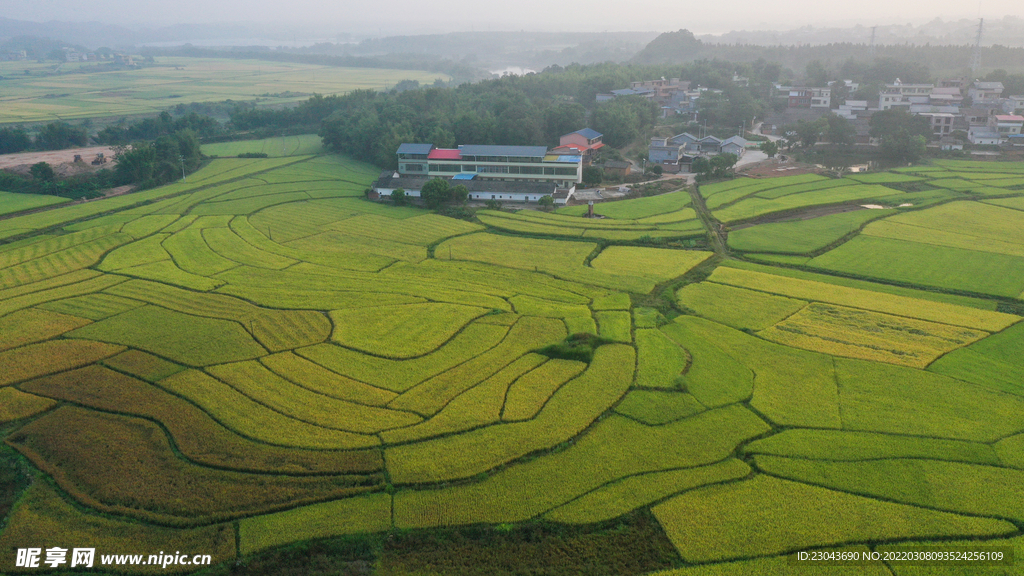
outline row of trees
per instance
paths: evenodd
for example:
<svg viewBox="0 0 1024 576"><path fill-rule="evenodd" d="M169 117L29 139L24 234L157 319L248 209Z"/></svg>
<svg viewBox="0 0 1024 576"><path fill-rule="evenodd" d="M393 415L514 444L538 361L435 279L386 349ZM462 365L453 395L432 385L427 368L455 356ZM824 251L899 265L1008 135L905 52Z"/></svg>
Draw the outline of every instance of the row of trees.
<svg viewBox="0 0 1024 576"><path fill-rule="evenodd" d="M34 139L27 130L20 126L0 128L0 154L15 153L33 149L40 150L55 150L86 145L88 141L88 136L86 128L81 126L74 126L62 121L57 121L46 125L39 129Z"/></svg>
<svg viewBox="0 0 1024 576"><path fill-rule="evenodd" d="M220 123L212 117L191 112L175 119L169 112L165 111L155 118L148 118L129 124L123 119L114 125L108 126L98 132L95 138L98 143L112 145L126 145L133 142L145 140L153 140L185 130L190 130L203 139L222 134L223 129Z"/></svg>

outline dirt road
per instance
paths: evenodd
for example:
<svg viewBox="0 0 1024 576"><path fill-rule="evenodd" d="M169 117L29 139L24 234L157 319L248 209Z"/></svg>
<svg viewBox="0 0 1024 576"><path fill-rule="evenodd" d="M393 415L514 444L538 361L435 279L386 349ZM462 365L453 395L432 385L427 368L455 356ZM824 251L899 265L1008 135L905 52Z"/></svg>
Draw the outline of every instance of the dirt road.
<svg viewBox="0 0 1024 576"><path fill-rule="evenodd" d="M94 147L79 148L51 151L18 153L14 154L0 155L0 169L4 169L24 165L29 165L41 162L46 162L54 166L60 164L74 162L74 155L81 155L85 163L89 164L99 153L103 153L108 159L112 159L114 153L112 148L108 146L98 146Z"/></svg>

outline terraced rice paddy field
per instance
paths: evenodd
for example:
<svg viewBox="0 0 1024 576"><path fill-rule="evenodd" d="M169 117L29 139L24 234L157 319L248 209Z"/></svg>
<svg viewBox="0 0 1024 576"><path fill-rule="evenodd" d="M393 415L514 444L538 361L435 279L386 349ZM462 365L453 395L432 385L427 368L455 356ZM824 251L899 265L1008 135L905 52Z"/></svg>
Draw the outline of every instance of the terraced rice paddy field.
<svg viewBox="0 0 1024 576"><path fill-rule="evenodd" d="M872 200L892 207L762 223L729 231L729 245L737 255L762 254L760 263L680 246L706 234L686 191L599 205L604 220L579 218L579 211L479 211L473 222L368 202L361 195L377 171L340 156L285 156L277 159L216 159L183 184L0 220L0 434L35 481L19 495L0 532L0 566L11 567L17 547L48 545L148 554L158 549L201 550L220 562L241 560L290 543L341 536L493 525L504 531L558 525L563 532L648 517L668 548L659 575L794 574L786 555L808 549L880 550L909 544L959 542L1010 547L1024 558L1024 235L1024 169L1011 163L955 164L838 180L816 176L734 181L700 187L712 217L736 227L752 216ZM876 564L858 570L881 574L1021 574L1020 567L922 568ZM386 573L466 573L436 565L431 571Z"/></svg>
<svg viewBox="0 0 1024 576"><path fill-rule="evenodd" d="M422 71L338 67L282 62L207 58L157 57L154 63L138 69L118 69L98 71L95 63L68 63L61 66L61 75L50 74L54 66L23 62L0 62L0 72L4 77L5 91L0 97L0 124L150 114L181 104L196 102L251 101L260 98L260 105L290 104L306 100L312 93L341 94L356 89L383 89L407 78L430 84L437 78L448 79L446 75ZM33 74L25 75L24 69L31 69Z"/></svg>

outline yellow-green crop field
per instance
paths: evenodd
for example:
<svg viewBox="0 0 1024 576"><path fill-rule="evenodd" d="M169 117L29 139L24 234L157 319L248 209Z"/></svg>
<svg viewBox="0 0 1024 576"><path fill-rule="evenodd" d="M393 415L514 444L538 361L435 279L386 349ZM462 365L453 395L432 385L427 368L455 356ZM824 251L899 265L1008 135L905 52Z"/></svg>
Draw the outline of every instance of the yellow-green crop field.
<svg viewBox="0 0 1024 576"><path fill-rule="evenodd" d="M838 180L817 175L728 181L700 187L708 212L686 192L600 204L601 219L584 219L578 206L556 212L481 210L464 220L361 198L379 171L350 159L322 154L309 137L217 145L216 158L184 183L0 220L0 424L7 457L36 478L0 521L0 571L9 570L16 548L44 545L203 550L220 562L247 561L266 550L317 539L468 526L498 535L523 525L615 531L640 517L652 523L670 553L664 574L793 574L787 554L822 548L869 551L916 543L989 542L1018 547L1024 533L1024 168L1017 164L948 162ZM726 233L716 252L676 240ZM755 218L806 209L819 210L785 222L758 222ZM881 198L891 209L828 211ZM245 151L265 151L276 159L228 158ZM859 572L888 574L888 566L870 565Z"/></svg>
<svg viewBox="0 0 1024 576"><path fill-rule="evenodd" d="M44 68L27 75L23 74L26 62L4 63L7 67L16 63L15 73L3 73L5 89L0 99L0 124L150 114L181 104L197 102L248 101L259 99L259 105L291 104L305 100L312 94L342 94L358 89L384 89L406 79L432 84L436 78L448 79L447 75L422 71L340 67L268 61L206 58L157 57L154 63L138 69L101 70L80 64L62 66L60 74L53 74ZM243 150L275 152L268 150Z"/></svg>

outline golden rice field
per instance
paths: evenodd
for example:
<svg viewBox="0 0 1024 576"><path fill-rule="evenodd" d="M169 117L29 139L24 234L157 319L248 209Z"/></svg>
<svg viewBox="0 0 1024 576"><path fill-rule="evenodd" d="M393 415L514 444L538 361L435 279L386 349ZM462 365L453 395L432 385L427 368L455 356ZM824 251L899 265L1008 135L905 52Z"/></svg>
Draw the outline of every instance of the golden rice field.
<svg viewBox="0 0 1024 576"><path fill-rule="evenodd" d="M0 571L16 573L14 551L37 543L146 552L152 547L208 551L217 563L248 562L263 552L310 540L472 526L497 533L538 528L617 530L631 519L648 518L670 551L660 575L796 574L787 557L794 552L821 549L876 551L912 544L968 542L1007 547L1024 558L1024 271L1019 200L1024 198L1024 171L1014 164L942 164L924 176L907 169L837 184L818 176L712 184L700 190L724 221L754 212L913 193L885 186L954 179L990 183L980 194L944 181L944 201L817 225L749 229L741 244L763 254L803 254L803 258L755 264L734 253L684 248L682 241L706 234L685 193L606 204L604 220L587 221L570 210L558 213L481 211L469 221L363 199L377 169L343 157L294 155L267 159L215 158L186 183L0 220L0 454L37 479L16 498L0 525ZM1018 567L980 572L869 565L862 574L1020 574ZM834 230L846 239L826 249L798 235Z"/></svg>
<svg viewBox="0 0 1024 576"><path fill-rule="evenodd" d="M260 105L292 104L306 100L312 93L341 94L358 89L385 89L407 78L428 84L439 78L449 80L446 75L427 71L337 67L283 62L210 58L156 57L155 62L138 69L105 70L93 63L67 63L58 75L51 72L55 65L37 66L33 63L17 62L0 63L5 89L0 96L0 123L36 122L112 116L125 116L154 113L177 105L196 102L245 101L259 100ZM233 150L218 145L216 154L230 155ZM279 151L276 147L266 151L272 155ZM23 74L25 68L32 68L32 74ZM264 151L248 149L241 145L240 151Z"/></svg>

